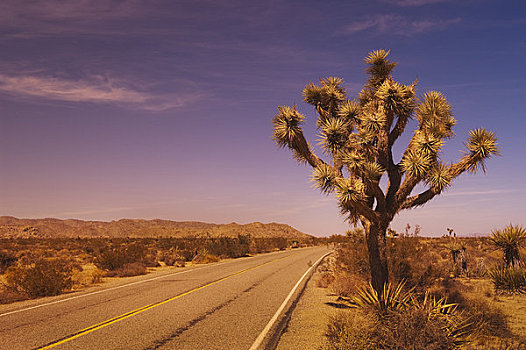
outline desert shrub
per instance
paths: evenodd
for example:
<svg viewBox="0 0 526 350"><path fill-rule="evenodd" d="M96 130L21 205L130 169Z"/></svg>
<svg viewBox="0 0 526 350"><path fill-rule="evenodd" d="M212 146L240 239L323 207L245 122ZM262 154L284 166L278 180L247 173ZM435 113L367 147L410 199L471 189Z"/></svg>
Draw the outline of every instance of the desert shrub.
<svg viewBox="0 0 526 350"><path fill-rule="evenodd" d="M170 249L170 250L162 252L160 255L160 260L162 261L168 266L184 267L186 259L182 252L174 249Z"/></svg>
<svg viewBox="0 0 526 350"><path fill-rule="evenodd" d="M415 308L409 308L402 311L393 313L382 320L372 333L375 345L377 349L405 350L406 349L424 349L428 350L437 349L457 349L456 338L448 335L447 330L449 326L447 322L444 318L438 318L430 317L426 310Z"/></svg>
<svg viewBox="0 0 526 350"><path fill-rule="evenodd" d="M105 273L98 268L94 266L89 266L84 269L73 269L72 282L73 280L73 289L77 289L95 284L102 282L102 278Z"/></svg>
<svg viewBox="0 0 526 350"><path fill-rule="evenodd" d="M357 290L357 286L363 281L359 276L355 276L348 273L336 273L333 280L331 287L335 295L340 296L349 296Z"/></svg>
<svg viewBox="0 0 526 350"><path fill-rule="evenodd" d="M482 257L475 259L475 265L473 268L469 270L469 277L486 277L488 273L487 264L486 258Z"/></svg>
<svg viewBox="0 0 526 350"><path fill-rule="evenodd" d="M376 326L376 321L373 317L357 312L348 313L346 312L341 312L330 317L326 332L325 333L327 344L325 347L326 350L371 350L376 349L373 339L372 331Z"/></svg>
<svg viewBox="0 0 526 350"><path fill-rule="evenodd" d="M421 291L428 287L437 279L445 275L445 267L440 263L441 257L435 252L429 249L423 243L421 238L403 235L395 238L393 237L388 239L388 258L390 277L392 281L397 282L405 281L408 287L415 287Z"/></svg>
<svg viewBox="0 0 526 350"><path fill-rule="evenodd" d="M369 278L370 274L370 270L367 249L364 237L348 237L345 243L340 243L337 248L335 255L336 259L335 266L336 271L340 271L359 276L363 278Z"/></svg>
<svg viewBox="0 0 526 350"><path fill-rule="evenodd" d="M94 259L94 264L99 268L103 270L110 271L121 269L127 264L138 263L144 266L158 266L158 263L156 259L156 252L150 251L144 243L138 242L132 242L127 244L111 246L101 251Z"/></svg>
<svg viewBox="0 0 526 350"><path fill-rule="evenodd" d="M392 350L421 349L432 350L437 349L457 349L455 337L448 336L446 329L448 325L444 319L430 317L424 309L411 308L392 313L387 317L381 318L359 311L354 311L350 313L340 313L330 319L326 333L327 343L326 349L331 350L356 349L388 349Z"/></svg>
<svg viewBox="0 0 526 350"><path fill-rule="evenodd" d="M360 288L355 296L348 298L340 298L350 305L367 314L376 317L377 321L376 325L370 334L371 343L378 349L452 349L461 344L468 342L467 338L475 331L474 323L468 318L463 317L462 313L457 312L457 305L450 303L444 298L437 299L431 296L426 292L423 296L416 293L414 288L407 290L404 282L396 284L387 284L379 295L370 283L366 288Z"/></svg>
<svg viewBox="0 0 526 350"><path fill-rule="evenodd" d="M484 300L480 298L466 298L459 304L459 308L471 317L476 324L478 334L488 336L500 337L504 338L513 336L508 324L506 315L499 309L491 306Z"/></svg>
<svg viewBox="0 0 526 350"><path fill-rule="evenodd" d="M193 259L192 261L195 263L205 264L215 262L217 262L221 259L217 256L209 253L209 251L205 248L201 248L198 253Z"/></svg>
<svg viewBox="0 0 526 350"><path fill-rule="evenodd" d="M493 307L486 301L479 297L467 296L472 289L456 279L447 278L442 280L438 284L433 286L430 290L430 294L437 298L442 297L446 298L448 302L455 303L458 307L459 311L470 317L473 321L476 328L476 333L481 336L506 337L511 337L511 331L505 314L499 308Z"/></svg>
<svg viewBox="0 0 526 350"><path fill-rule="evenodd" d="M98 255L94 258L94 264L99 268L103 270L107 270L112 271L121 268L130 261L130 260L126 253L126 250L120 247L110 248L103 251Z"/></svg>
<svg viewBox="0 0 526 350"><path fill-rule="evenodd" d="M490 270L489 273L494 285L497 290L515 293L522 293L526 292L526 269L524 268L511 266L511 267L502 266L504 267L495 267Z"/></svg>
<svg viewBox="0 0 526 350"><path fill-rule="evenodd" d="M208 239L205 246L208 251L212 254L225 258L236 258L246 256L249 252L250 240L249 236L239 235L235 238L231 237L223 237Z"/></svg>
<svg viewBox="0 0 526 350"><path fill-rule="evenodd" d="M91 276L91 284L97 284L102 282L103 275L104 275L102 271L98 269L92 271Z"/></svg>
<svg viewBox="0 0 526 350"><path fill-rule="evenodd" d="M31 265L27 266L12 266L7 269L5 278L7 288L13 291L26 295L31 298L54 295L57 295L72 287L72 266L70 262L62 259L45 259L41 258Z"/></svg>
<svg viewBox="0 0 526 350"><path fill-rule="evenodd" d="M147 270L144 264L137 262L131 262L133 263L129 263L125 264L121 267L114 270L108 271L105 274L106 276L111 277L128 277L147 274Z"/></svg>
<svg viewBox="0 0 526 350"><path fill-rule="evenodd" d="M7 269L9 267L15 264L18 259L17 258L14 254L7 251L0 251L0 274L3 274Z"/></svg>
<svg viewBox="0 0 526 350"><path fill-rule="evenodd" d="M317 281L317 286L323 288L327 288L333 283L334 279L334 275L332 273L326 272L322 272L324 273L321 273Z"/></svg>
<svg viewBox="0 0 526 350"><path fill-rule="evenodd" d="M16 291L12 289L6 288L5 287L0 285L0 304L6 304L26 299L27 297Z"/></svg>

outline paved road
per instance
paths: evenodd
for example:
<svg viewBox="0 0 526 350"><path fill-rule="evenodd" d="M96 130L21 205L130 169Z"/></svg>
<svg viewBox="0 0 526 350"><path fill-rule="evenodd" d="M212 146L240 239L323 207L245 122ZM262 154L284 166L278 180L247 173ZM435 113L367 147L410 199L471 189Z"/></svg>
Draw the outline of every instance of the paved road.
<svg viewBox="0 0 526 350"><path fill-rule="evenodd" d="M165 274L155 274L129 279L116 286L8 306L0 307L0 349L36 349L40 348L75 349L249 349L310 265L329 251L323 247L314 247L274 253L175 270ZM261 347L267 346L284 316L280 316ZM292 299L285 308L285 313L301 290L301 283Z"/></svg>

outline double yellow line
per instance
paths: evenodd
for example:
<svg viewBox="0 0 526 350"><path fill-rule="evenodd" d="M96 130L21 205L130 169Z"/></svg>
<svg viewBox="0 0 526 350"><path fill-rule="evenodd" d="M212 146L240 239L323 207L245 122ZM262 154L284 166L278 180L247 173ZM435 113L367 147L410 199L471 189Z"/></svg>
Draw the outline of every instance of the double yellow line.
<svg viewBox="0 0 526 350"><path fill-rule="evenodd" d="M110 325L139 314L148 310L162 305L177 299L210 286L214 285L227 279L246 272L260 267L275 261L286 258L287 256L268 261L268 262L249 268L241 270L229 275L201 286L161 301L147 305L112 318L85 328L75 333L61 339L52 342L36 349L39 350L50 349L62 344Z"/></svg>

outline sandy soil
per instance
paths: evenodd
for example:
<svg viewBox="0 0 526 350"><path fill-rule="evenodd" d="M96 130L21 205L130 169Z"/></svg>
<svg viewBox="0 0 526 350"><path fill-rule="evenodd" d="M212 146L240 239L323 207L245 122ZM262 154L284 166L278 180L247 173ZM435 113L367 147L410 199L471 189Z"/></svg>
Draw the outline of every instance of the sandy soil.
<svg viewBox="0 0 526 350"><path fill-rule="evenodd" d="M325 338L324 334L328 323L329 317L339 310L325 303L334 302L335 297L330 295L330 289L317 287L320 276L319 267L308 283L304 293L293 312L288 327L282 335L277 350L300 349L305 350L322 348L325 343Z"/></svg>

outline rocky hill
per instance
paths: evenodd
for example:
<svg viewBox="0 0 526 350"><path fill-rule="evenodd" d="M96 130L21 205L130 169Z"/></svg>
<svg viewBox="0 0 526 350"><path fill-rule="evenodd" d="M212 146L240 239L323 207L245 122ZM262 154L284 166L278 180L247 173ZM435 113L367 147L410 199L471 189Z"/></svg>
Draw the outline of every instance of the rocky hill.
<svg viewBox="0 0 526 350"><path fill-rule="evenodd" d="M134 219L124 219L109 222L99 221L87 221L72 219L64 220L51 218L39 219L21 219L3 215L0 219L0 238L27 238L31 237L40 238L71 237L186 237L190 236L201 237L234 237L240 234L255 237L281 237L301 239L312 237L285 224L271 223L265 224L257 222L243 225L235 223L225 224L217 224L189 221L180 222L156 219L152 220Z"/></svg>

